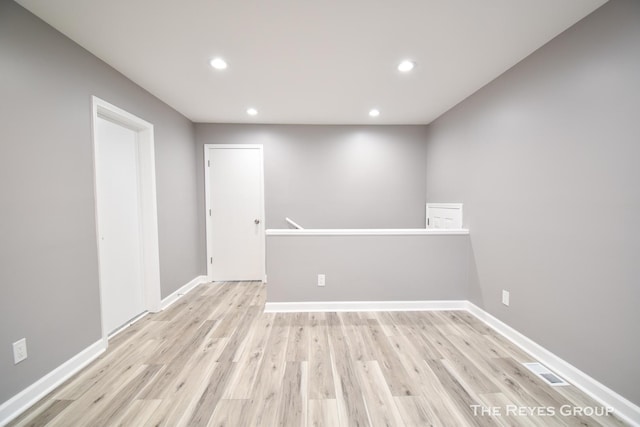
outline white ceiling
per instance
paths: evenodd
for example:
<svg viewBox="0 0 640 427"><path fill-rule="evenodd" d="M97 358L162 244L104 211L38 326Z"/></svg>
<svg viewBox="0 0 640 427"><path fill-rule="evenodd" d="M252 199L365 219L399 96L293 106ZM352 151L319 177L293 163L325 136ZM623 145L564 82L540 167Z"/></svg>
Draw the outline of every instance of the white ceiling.
<svg viewBox="0 0 640 427"><path fill-rule="evenodd" d="M321 124L427 124L495 78L558 34L603 4L606 0L200 0L16 0L22 5L194 122ZM401 74L395 67L404 58L414 59L418 65L410 74ZM217 56L225 57L230 67L218 72L209 66L209 60ZM247 107L256 107L260 113L253 118L246 114ZM376 119L368 116L370 108L378 108L381 113Z"/></svg>

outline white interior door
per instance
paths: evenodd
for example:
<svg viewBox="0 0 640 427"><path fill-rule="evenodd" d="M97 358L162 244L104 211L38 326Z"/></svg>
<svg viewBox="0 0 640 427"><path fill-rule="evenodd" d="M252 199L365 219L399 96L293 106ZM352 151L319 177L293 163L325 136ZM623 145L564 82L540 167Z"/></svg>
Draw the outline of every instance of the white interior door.
<svg viewBox="0 0 640 427"><path fill-rule="evenodd" d="M262 146L206 146L206 155L208 178L208 237L209 273L211 280L220 281L263 280L265 267L264 240L263 168Z"/></svg>
<svg viewBox="0 0 640 427"><path fill-rule="evenodd" d="M102 118L98 117L95 123L96 145L96 188L99 248L99 257L103 319L105 332L110 333L145 311L143 288L143 269L140 210L140 191L138 173L138 149L137 132Z"/></svg>

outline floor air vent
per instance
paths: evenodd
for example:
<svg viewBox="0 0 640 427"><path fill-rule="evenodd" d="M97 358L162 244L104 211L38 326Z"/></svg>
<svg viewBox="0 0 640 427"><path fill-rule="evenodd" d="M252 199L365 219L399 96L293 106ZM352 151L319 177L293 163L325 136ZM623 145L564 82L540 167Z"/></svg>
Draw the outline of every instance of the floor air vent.
<svg viewBox="0 0 640 427"><path fill-rule="evenodd" d="M552 386L565 386L570 384L551 371L543 365L537 362L533 363L524 363L523 365L529 369L532 372L544 380L548 384Z"/></svg>

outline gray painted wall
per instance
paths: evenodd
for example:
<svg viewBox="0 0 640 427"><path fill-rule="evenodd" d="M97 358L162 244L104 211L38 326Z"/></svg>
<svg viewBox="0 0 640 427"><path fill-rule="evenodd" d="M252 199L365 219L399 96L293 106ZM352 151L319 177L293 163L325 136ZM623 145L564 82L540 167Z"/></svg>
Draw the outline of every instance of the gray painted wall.
<svg viewBox="0 0 640 427"><path fill-rule="evenodd" d="M425 216L425 151L426 126L341 126L196 124L196 137L199 158L198 167L201 221L201 229L204 230L204 189L203 144L264 144L266 228L288 228L284 219L286 215L307 228L424 228ZM204 249L204 239L200 245Z"/></svg>
<svg viewBox="0 0 640 427"><path fill-rule="evenodd" d="M430 201L464 201L465 221L471 232L471 244L475 262L473 300L484 309L627 398L640 405L640 344L638 328L640 321L640 228L637 223L640 216L640 140L640 1L612 0L431 125L427 153L427 194ZM511 307L499 304L502 288L511 291Z"/></svg>
<svg viewBox="0 0 640 427"><path fill-rule="evenodd" d="M640 5L631 1L612 1L434 123L429 132L425 127L196 125L192 123L9 0L0 0L0 213L0 283L4 294L0 301L0 403L100 338L90 122L90 95L96 95L155 124L162 292L164 297L205 270L202 146L206 143L260 143L265 145L267 227L283 227L285 214L308 227L420 227L424 224L424 200L465 202L466 225L470 226L472 299L488 311L635 402L640 404L638 323L640 230L634 227L640 205L638 182L640 88L639 83ZM391 299L464 298L462 287L436 288L412 288L387 295L388 287L374 292L361 281L354 294L334 299ZM30 359L14 367L11 358L11 342L27 336ZM271 253L285 260L293 255L290 241L268 240ZM328 240L308 241L309 255L329 249ZM499 305L500 289L511 290L511 308ZM380 249L387 260L399 250L395 241ZM325 299L337 272L329 270L324 294L312 297ZM303 282L320 267L314 264L308 271L298 271ZM432 250L412 244L416 253Z"/></svg>
<svg viewBox="0 0 640 427"><path fill-rule="evenodd" d="M468 300L469 235L449 236L430 235L424 236L389 236L267 236L267 271L268 277L267 302L357 301ZM326 274L326 287L317 287L317 274Z"/></svg>
<svg viewBox="0 0 640 427"><path fill-rule="evenodd" d="M162 295L166 296L204 271L204 258L198 251L199 233L197 211L194 132L192 123L10 0L0 0L0 239L0 379L0 404L94 342L101 338L94 204L91 123L91 95L95 95L155 124L157 187ZM27 338L29 359L17 365L13 364L11 343L23 337Z"/></svg>

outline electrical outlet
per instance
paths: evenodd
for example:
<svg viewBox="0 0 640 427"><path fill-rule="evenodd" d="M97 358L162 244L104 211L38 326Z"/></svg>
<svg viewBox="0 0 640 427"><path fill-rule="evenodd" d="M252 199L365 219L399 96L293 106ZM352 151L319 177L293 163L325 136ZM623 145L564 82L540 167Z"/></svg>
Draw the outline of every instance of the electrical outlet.
<svg viewBox="0 0 640 427"><path fill-rule="evenodd" d="M27 350L26 337L13 343L14 364L17 364L27 358Z"/></svg>
<svg viewBox="0 0 640 427"><path fill-rule="evenodd" d="M504 306L509 306L510 302L510 295L509 291L505 290L503 290L502 293L502 304L506 305Z"/></svg>
<svg viewBox="0 0 640 427"><path fill-rule="evenodd" d="M324 287L325 285L325 275L323 274L318 274L317 285L318 286Z"/></svg>

